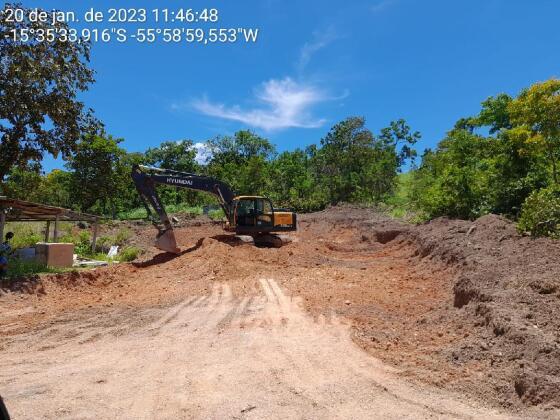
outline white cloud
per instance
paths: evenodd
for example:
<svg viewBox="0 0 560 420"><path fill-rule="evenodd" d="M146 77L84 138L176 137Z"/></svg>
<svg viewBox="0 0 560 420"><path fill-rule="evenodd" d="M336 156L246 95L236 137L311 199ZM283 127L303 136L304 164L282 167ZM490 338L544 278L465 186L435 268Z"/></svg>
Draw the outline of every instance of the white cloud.
<svg viewBox="0 0 560 420"><path fill-rule="evenodd" d="M304 70L314 54L328 45L333 41L338 38L332 26L323 31L315 31L313 34L313 40L305 43L302 47L300 51L299 58L297 63L297 67L300 72Z"/></svg>
<svg viewBox="0 0 560 420"><path fill-rule="evenodd" d="M204 143L198 142L193 145L193 149L197 150L196 151L195 161L199 164L203 165L207 163L211 159L212 155L210 150L206 144Z"/></svg>
<svg viewBox="0 0 560 420"><path fill-rule="evenodd" d="M313 118L310 114L310 108L316 104L331 99L314 86L298 83L288 77L280 80L272 79L260 85L255 92L255 97L263 106L248 109L244 109L238 105L229 107L224 104L212 102L205 98L193 101L191 105L200 112L207 115L230 120L238 121L254 127L270 131L294 127L307 128L314 128L323 125L326 120Z"/></svg>
<svg viewBox="0 0 560 420"><path fill-rule="evenodd" d="M196 142L188 149L197 151L196 152L195 158L194 158L196 162L202 165L206 164L211 159L212 155L211 151L205 143L200 142ZM185 140L179 140L175 142L178 144L183 144Z"/></svg>

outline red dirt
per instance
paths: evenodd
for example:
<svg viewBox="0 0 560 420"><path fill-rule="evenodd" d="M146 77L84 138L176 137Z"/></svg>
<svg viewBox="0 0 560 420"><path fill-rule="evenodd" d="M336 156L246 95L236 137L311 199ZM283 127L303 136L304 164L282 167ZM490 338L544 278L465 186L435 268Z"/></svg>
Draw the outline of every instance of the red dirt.
<svg viewBox="0 0 560 420"><path fill-rule="evenodd" d="M208 295L215 281L227 283L235 297L254 296L260 292L259 278L273 278L293 295L302 297L304 306L312 316L336 315L351 322L354 341L374 356L396 367L410 380L437 385L520 413L555 417L560 407L560 337L560 280L559 243L549 240L532 240L520 237L510 223L495 216L487 216L475 222L440 220L416 227L395 222L371 210L348 207L341 207L300 217L300 228L295 241L279 249L259 248L224 234L218 224L195 222L175 232L184 253L177 257L151 251L142 261L75 273L45 276L34 282L17 285L0 296L0 322L1 350L8 347L22 334L52 325L63 319L89 317L93 313L118 312L124 324L135 309L167 307L181 301L187 296ZM136 244L152 241L154 232L139 226L136 230Z"/></svg>

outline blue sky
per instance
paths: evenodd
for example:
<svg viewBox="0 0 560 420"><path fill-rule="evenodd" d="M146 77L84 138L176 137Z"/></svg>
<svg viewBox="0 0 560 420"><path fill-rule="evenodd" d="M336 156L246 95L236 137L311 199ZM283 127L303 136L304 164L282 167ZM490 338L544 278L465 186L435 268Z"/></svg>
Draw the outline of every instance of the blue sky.
<svg viewBox="0 0 560 420"><path fill-rule="evenodd" d="M96 70L96 82L82 98L105 124L108 132L124 139L123 146L129 151L141 151L167 140L191 139L198 143L217 135L231 134L240 129L249 128L269 138L281 152L319 142L333 124L351 115L364 116L370 129L376 133L393 119L404 118L424 136L417 146L419 151L437 144L458 118L477 113L481 100L501 92L513 94L531 83L559 75L560 62L558 21L560 2L511 0L459 1L380 0L366 1L282 1L278 0L216 1L133 1L118 1L118 7L170 8L189 7L196 9L217 7L220 18L216 25L200 24L203 28L244 26L261 30L256 44L213 45L112 43L93 45L91 66ZM115 6L115 1L23 1L26 6L34 7L85 10L91 7L102 10ZM46 158L45 170L61 166L61 162Z"/></svg>

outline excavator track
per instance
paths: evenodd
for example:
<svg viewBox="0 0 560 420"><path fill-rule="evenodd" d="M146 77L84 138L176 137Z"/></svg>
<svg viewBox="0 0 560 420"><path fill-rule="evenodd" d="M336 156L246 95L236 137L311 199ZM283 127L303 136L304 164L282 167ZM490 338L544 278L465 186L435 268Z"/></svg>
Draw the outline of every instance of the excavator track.
<svg viewBox="0 0 560 420"><path fill-rule="evenodd" d="M270 234L268 233L266 234L253 235L253 239L255 246L260 247L279 248L283 246L292 241L292 239L286 235Z"/></svg>

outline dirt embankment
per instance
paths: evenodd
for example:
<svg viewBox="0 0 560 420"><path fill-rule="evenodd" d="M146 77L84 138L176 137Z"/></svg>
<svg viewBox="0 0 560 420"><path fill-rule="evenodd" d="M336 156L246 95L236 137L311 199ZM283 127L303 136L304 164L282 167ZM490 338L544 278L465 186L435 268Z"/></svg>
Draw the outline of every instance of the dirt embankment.
<svg viewBox="0 0 560 420"><path fill-rule="evenodd" d="M560 242L547 239L534 239L520 236L511 222L495 215L489 215L472 222L439 219L414 229L403 240L417 244L420 255L443 262L447 265L457 267L453 290L453 309L449 308L449 316L459 316L464 329L474 329L478 334L461 339L454 345L450 355L454 363L459 364L481 361L486 365L487 381L494 384L494 390L503 402L514 404L518 400L527 405L540 405L544 407L560 407Z"/></svg>
<svg viewBox="0 0 560 420"><path fill-rule="evenodd" d="M376 215L348 217L348 224L356 229L362 241L371 242L367 248L378 250L371 257L377 259L377 273L389 270L395 276L381 282L362 286L354 297L359 302L337 310L355 321L355 339L376 356L398 365L413 376L434 382L438 385L472 393L510 408L537 406L545 410L560 407L560 242L548 239L534 239L519 235L513 223L496 215L485 216L473 222L441 218L419 226L403 225ZM346 211L332 210L307 217L311 225L321 226L321 218L330 221L332 225L345 224ZM378 288L385 288L385 292L370 294ZM372 275L368 280L378 280Z"/></svg>
<svg viewBox="0 0 560 420"><path fill-rule="evenodd" d="M69 319L89 318L92 313L111 319L113 324L134 326L133 314L140 309L169 307L182 301L185 296L209 295L215 282L226 283L235 297L250 297L260 294L262 278L273 279L293 296L301 296L304 308L317 319L333 316L351 321L353 340L371 354L396 367L402 375L420 383L426 382L524 413L554 416L560 406L559 382L560 280L560 244L550 240L534 240L519 236L510 222L495 216L487 216L473 222L439 219L418 227L396 222L368 209L338 207L300 217L300 228L294 242L279 249L258 248L223 233L218 225L198 222L177 230L177 239L184 252L176 258L157 252L146 254L142 261L84 272L44 277L21 288L34 293L9 292L0 298L2 349L16 344L21 334L29 334ZM150 240L155 232L149 229L137 232L139 243Z"/></svg>

